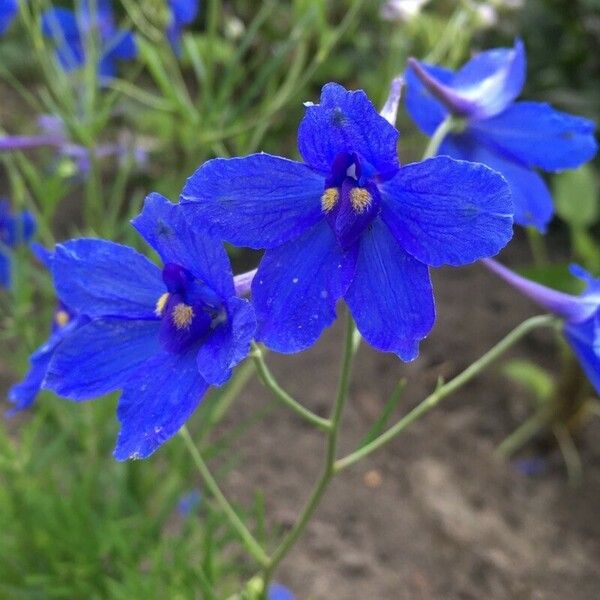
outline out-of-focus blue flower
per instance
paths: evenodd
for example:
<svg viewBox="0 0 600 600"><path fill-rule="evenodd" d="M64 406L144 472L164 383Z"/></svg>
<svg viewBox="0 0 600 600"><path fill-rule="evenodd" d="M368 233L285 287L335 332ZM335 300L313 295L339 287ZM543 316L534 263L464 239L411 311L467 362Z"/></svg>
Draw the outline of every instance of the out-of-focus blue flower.
<svg viewBox="0 0 600 600"><path fill-rule="evenodd" d="M164 266L160 269L132 248L102 240L88 239L73 240L57 246L53 263L54 282L59 298L75 310L86 313L92 320L64 340L57 349L49 365L44 385L61 395L79 401L123 389L117 412L121 427L114 455L119 460L147 457L178 431L198 405L210 384L221 385L228 380L234 367L246 357L256 324L252 305L237 296L229 260L222 243L204 232L191 230L181 209L158 194L151 194L146 200L142 213L131 223L163 260Z"/></svg>
<svg viewBox="0 0 600 600"><path fill-rule="evenodd" d="M72 332L87 322L87 317L78 314L59 300L54 312L50 336L30 357L30 369L23 380L11 388L9 392L9 400L15 405L6 415L11 416L17 412L28 408L33 404L41 387L49 362L58 345ZM32 249L40 261L51 271L53 255L38 244L32 244Z"/></svg>
<svg viewBox="0 0 600 600"><path fill-rule="evenodd" d="M171 15L171 19L166 32L167 37L175 53L179 54L181 50L181 38L184 27L192 23L198 15L200 4L200 0L168 0Z"/></svg>
<svg viewBox="0 0 600 600"><path fill-rule="evenodd" d="M428 65L411 58L406 75L407 88L406 108L424 134L431 135L450 114L457 120L457 128L446 135L437 154L486 164L501 173L510 184L515 212L515 222L522 225L531 225L544 232L553 214L553 205L550 193L541 176L534 170L555 171L577 167L594 157L597 149L592 121L555 110L546 103L515 101L524 86L526 66L525 50L521 41L516 41L514 48L500 48L478 54L455 73L443 67Z"/></svg>
<svg viewBox="0 0 600 600"><path fill-rule="evenodd" d="M294 596L290 590L284 586L280 584L276 583L272 583L269 587L268 592L268 600L294 600Z"/></svg>
<svg viewBox="0 0 600 600"><path fill-rule="evenodd" d="M182 516L187 516L199 506L202 500L202 495L200 491L196 489L194 489L182 495L178 502L177 509L178 513Z"/></svg>
<svg viewBox="0 0 600 600"><path fill-rule="evenodd" d="M94 39L99 46L96 51L98 63L98 75L105 80L115 77L117 61L134 59L137 55L137 48L134 36L130 31L117 29L110 0L81 0L76 11L60 8L51 8L42 14L42 30L45 35L53 39L56 46L56 57L63 69L68 72L86 65L89 45Z"/></svg>
<svg viewBox="0 0 600 600"><path fill-rule="evenodd" d="M0 199L0 287L10 288L11 282L11 272L12 250L20 245L26 244L34 237L36 230L36 223L32 214L26 210L16 214L12 212L9 202L4 199Z"/></svg>
<svg viewBox="0 0 600 600"><path fill-rule="evenodd" d="M571 265L571 273L586 283L586 288L580 296L566 294L549 288L520 276L493 260L483 261L489 269L539 305L564 319L564 336L578 358L584 371L596 390L600 395L600 278L595 278L578 265Z"/></svg>
<svg viewBox="0 0 600 600"><path fill-rule="evenodd" d="M39 127L43 131L39 134L27 136L21 135L0 137L0 152L26 151L46 147L55 147L61 156L68 158L74 161L77 166L79 173L85 175L89 172L91 163L90 150L84 146L75 143L69 140L64 124L60 118L52 115L43 115L38 118ZM138 167L143 167L147 162L147 152L139 146L134 146L126 139L120 140L115 143L104 143L97 146L94 150L95 158L100 159L114 157L119 161L125 161L131 159L136 163Z"/></svg>
<svg viewBox="0 0 600 600"><path fill-rule="evenodd" d="M12 22L18 11L18 0L0 0L0 35L3 35L10 26Z"/></svg>
<svg viewBox="0 0 600 600"><path fill-rule="evenodd" d="M398 131L384 118L379 115L363 91L350 92L332 82L323 88L320 105L309 104L299 128L299 148L305 164L266 154L208 161L187 181L181 200L198 228L210 223L221 238L235 245L267 249L251 288L258 321L258 338L275 351L287 353L307 349L334 320L336 301L344 297L363 337L376 348L398 354L405 361L417 357L419 341L427 335L434 324L434 304L428 266L463 265L497 253L512 236L512 208L508 186L498 174L484 166L442 157L400 167L397 156Z"/></svg>

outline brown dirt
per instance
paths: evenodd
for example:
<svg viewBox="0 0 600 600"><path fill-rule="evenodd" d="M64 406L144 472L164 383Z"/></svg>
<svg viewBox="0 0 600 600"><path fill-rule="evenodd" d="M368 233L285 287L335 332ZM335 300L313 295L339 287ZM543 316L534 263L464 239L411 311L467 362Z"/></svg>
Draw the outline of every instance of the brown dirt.
<svg viewBox="0 0 600 600"><path fill-rule="evenodd" d="M535 477L526 477L511 465L494 458L494 449L521 421L529 403L525 392L493 369L443 403L394 442L335 480L306 534L281 567L276 578L292 587L300 600L482 599L589 600L600 597L600 523L596 515L600 490L600 423L589 422L578 441L584 467L585 482L577 489L569 488L560 454L555 449L544 457L546 469ZM398 379L406 376L410 382L397 414L405 413L432 389L439 374L449 379L536 310L477 265L468 268L440 270L434 274L439 320L431 337L422 345L422 358L407 366L391 355L378 354L364 344L358 353L341 445L342 452L351 450L373 422ZM322 439L286 410L278 409L232 449L239 461L223 484L228 493L241 502L250 502L255 491L265 489L271 524L289 528L320 471L323 449ZM280 381L310 408L325 415L335 392L335 375L343 334L340 320L312 350L295 357L269 356L269 362ZM539 331L522 342L511 356L538 359L551 368L554 362L550 335ZM237 411L225 428L248 418L268 401L268 393L254 382L237 401Z"/></svg>

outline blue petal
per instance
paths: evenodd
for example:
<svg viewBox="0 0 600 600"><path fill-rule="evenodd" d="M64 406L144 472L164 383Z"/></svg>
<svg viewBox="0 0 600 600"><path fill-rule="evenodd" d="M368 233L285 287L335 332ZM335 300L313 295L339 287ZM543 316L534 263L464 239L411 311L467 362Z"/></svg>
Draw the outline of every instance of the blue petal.
<svg viewBox="0 0 600 600"><path fill-rule="evenodd" d="M160 349L158 337L159 321L108 319L92 321L72 333L56 348L48 369L44 385L62 396L75 400L84 400L97 397L123 387L133 373Z"/></svg>
<svg viewBox="0 0 600 600"><path fill-rule="evenodd" d="M0 286L7 289L11 289L12 273L12 258L9 249L1 244L0 245Z"/></svg>
<svg viewBox="0 0 600 600"><path fill-rule="evenodd" d="M382 218L402 247L420 261L432 266L450 265L460 266L498 253L512 237L512 205L510 191L504 179L495 172L484 166L441 156L402 167L396 176L380 186L382 197Z"/></svg>
<svg viewBox="0 0 600 600"><path fill-rule="evenodd" d="M311 229L299 238L280 247L266 251L252 285L252 296L258 323L257 338L273 350L284 353L298 352L307 348L315 342L323 330L335 320L335 303L345 292L353 276L355 261L355 253L351 251L344 254L338 245L331 229L325 221Z"/></svg>
<svg viewBox="0 0 600 600"><path fill-rule="evenodd" d="M197 363L198 371L207 382L214 385L222 385L230 378L234 367L246 358L249 351L250 344L256 329L256 318L254 310L249 302L233 296L227 303L228 321L216 327L212 334L202 343L197 355Z"/></svg>
<svg viewBox="0 0 600 600"><path fill-rule="evenodd" d="M487 147L470 137L468 133L461 135L452 135L447 137L440 148L440 154L447 154L456 158L482 163L499 172L508 183L511 191L514 214L514 222L523 226L532 226L544 233L554 213L552 197L548 188L541 176L534 171Z"/></svg>
<svg viewBox="0 0 600 600"><path fill-rule="evenodd" d="M18 10L18 0L0 0L0 35L4 34L5 32L11 24Z"/></svg>
<svg viewBox="0 0 600 600"><path fill-rule="evenodd" d="M502 48L480 53L470 61L451 78L447 77L445 81L438 79L427 66L414 59L409 59L409 70L435 98L443 104L447 110L458 116L476 120L488 118L501 112L517 97L523 87L525 76L525 55L522 43L518 40L513 49Z"/></svg>
<svg viewBox="0 0 600 600"><path fill-rule="evenodd" d="M520 40L516 40L514 48L499 48L479 53L457 72L452 82L452 86L462 97L471 101L476 107L470 116L478 119L490 117L501 112L518 97L522 90L525 81L526 69L526 62L524 46Z"/></svg>
<svg viewBox="0 0 600 600"><path fill-rule="evenodd" d="M594 135L595 126L592 121L555 110L549 104L532 102L518 102L496 117L472 124L472 130L476 136L525 166L536 167L549 171L575 168L592 159L598 150Z"/></svg>
<svg viewBox="0 0 600 600"><path fill-rule="evenodd" d="M75 13L71 10L63 8L53 8L45 11L42 15L42 31L45 36L54 38L59 43L69 40L80 39L79 29Z"/></svg>
<svg viewBox="0 0 600 600"><path fill-rule="evenodd" d="M584 282L586 286L583 295L581 296L596 299L600 308L600 278L595 277L581 266L577 264L570 264L569 269L570 273Z"/></svg>
<svg viewBox="0 0 600 600"><path fill-rule="evenodd" d="M258 249L275 247L298 236L322 217L320 200L325 186L324 177L314 172L304 164L265 154L257 154L242 158L209 160L188 179L181 196L188 208L192 224L199 230L206 229L207 224L213 227L224 240L233 244Z"/></svg>
<svg viewBox="0 0 600 600"><path fill-rule="evenodd" d="M173 14L175 22L179 24L189 24L193 22L197 16L200 4L199 0L169 0L169 5Z"/></svg>
<svg viewBox="0 0 600 600"><path fill-rule="evenodd" d="M57 346L69 335L78 328L87 322L86 318L73 319L65 326L55 331L45 343L32 353L30 360L31 367L24 379L19 383L12 386L9 392L9 400L14 404L14 408L8 412L9 416L19 411L29 408L33 403L42 385L50 361Z"/></svg>
<svg viewBox="0 0 600 600"><path fill-rule="evenodd" d="M417 357L419 342L430 332L435 320L434 299L427 266L415 259L403 250L383 222L377 218L362 237L354 279L345 296L346 300L360 332L367 342L378 350L394 352L403 360L410 361Z"/></svg>
<svg viewBox="0 0 600 600"><path fill-rule="evenodd" d="M397 154L398 131L386 119L381 116L363 91L348 91L340 85L330 82L323 87L321 95L320 104L307 106L305 115L299 126L298 143L300 152L305 161L313 168L328 174L335 158L339 153L356 154L371 165L379 174L395 173L399 165Z"/></svg>
<svg viewBox="0 0 600 600"><path fill-rule="evenodd" d="M105 59L116 60L131 60L136 58L138 50L136 41L134 35L128 31L121 30L116 32L110 40L106 43L103 54Z"/></svg>
<svg viewBox="0 0 600 600"><path fill-rule="evenodd" d="M230 262L222 242L198 228L193 228L186 217L190 214L182 206L173 204L160 194L152 193L146 199L141 214L132 220L132 224L142 236L158 253L165 264L173 263L183 267L206 283L224 299L235 294Z"/></svg>
<svg viewBox="0 0 600 600"><path fill-rule="evenodd" d="M600 335L600 324L597 316L583 323L574 325L570 324L566 325L564 330L565 336L578 358L582 368L598 394L600 394L600 355L594 345L598 343L598 339Z"/></svg>
<svg viewBox="0 0 600 600"><path fill-rule="evenodd" d="M269 587L268 591L267 600L294 600L294 597L292 593L289 589L282 585L277 583L272 583Z"/></svg>
<svg viewBox="0 0 600 600"><path fill-rule="evenodd" d="M153 318L157 300L166 291L159 269L146 258L131 248L103 240L87 239L79 239L57 245L53 265L53 271L55 286L60 299L75 311L92 317L115 316L126 318Z"/></svg>
<svg viewBox="0 0 600 600"><path fill-rule="evenodd" d="M196 408L209 386L197 372L195 352L190 352L183 355L177 355L161 352L150 359L142 366L124 389L119 402L117 414L121 427L114 453L116 460L139 459L148 457L166 441L178 432Z"/></svg>
<svg viewBox="0 0 600 600"><path fill-rule="evenodd" d="M413 68L408 68L405 75L407 89L405 99L406 108L409 114L421 131L427 135L431 136L448 114L448 109L436 98L431 93L423 84L416 74ZM420 63L422 68L432 77L444 84L450 84L454 75L451 70L441 67Z"/></svg>

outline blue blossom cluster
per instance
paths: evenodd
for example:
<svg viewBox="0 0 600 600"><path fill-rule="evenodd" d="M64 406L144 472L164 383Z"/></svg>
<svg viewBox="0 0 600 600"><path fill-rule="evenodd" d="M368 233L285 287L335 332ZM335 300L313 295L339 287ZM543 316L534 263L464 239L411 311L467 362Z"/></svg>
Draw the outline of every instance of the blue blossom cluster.
<svg viewBox="0 0 600 600"><path fill-rule="evenodd" d="M36 223L34 217L29 211L25 210L15 214L11 209L9 202L5 199L0 199L0 288L10 288L11 284L11 267L13 250L17 247L28 243L34 236L36 229Z"/></svg>
<svg viewBox="0 0 600 600"><path fill-rule="evenodd" d="M408 75L408 110L426 132L431 134L450 118L454 127L444 140L438 156L410 164L400 164L397 148L399 134L393 124L400 95L397 80L381 115L363 91L348 91L336 83L325 84L318 104L308 103L297 133L301 162L263 153L237 158L208 160L188 180L176 205L156 193L147 197L142 212L131 224L163 261L160 267L129 247L97 239L77 239L60 244L44 260L52 274L58 298L55 321L49 341L33 354L30 375L10 392L17 409L29 406L41 386L77 402L120 390L118 416L121 426L114 455L118 460L147 457L181 428L211 385L223 385L247 354L253 339L282 354L307 350L335 320L338 301L344 300L363 338L372 346L409 362L418 356L420 342L430 333L435 321L434 297L429 272L432 267L465 265L496 255L512 238L513 221L545 227L549 215L534 208L546 202L527 181L542 181L532 168L557 169L575 166L591 158L596 149L592 124L541 104L513 102L523 84L525 58L519 41L514 48L481 53L455 74L412 61ZM589 361L598 344L589 336L598 329L597 318L579 308L596 303L599 287L595 282L581 299L569 298L565 332L579 356ZM234 278L223 243L265 251L257 270ZM172 5L180 25L194 18L196 12Z"/></svg>

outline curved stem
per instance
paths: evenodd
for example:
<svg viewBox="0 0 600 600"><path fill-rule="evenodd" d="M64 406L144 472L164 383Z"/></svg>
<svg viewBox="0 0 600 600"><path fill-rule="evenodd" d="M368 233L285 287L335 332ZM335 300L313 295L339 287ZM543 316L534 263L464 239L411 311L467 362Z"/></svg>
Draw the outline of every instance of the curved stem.
<svg viewBox="0 0 600 600"><path fill-rule="evenodd" d="M337 395L331 414L331 427L328 433L326 456L323 471L313 490L296 523L275 551L271 558L269 563L264 572L263 582L266 589L273 573L277 566L289 552L303 532L312 517L330 482L335 473L334 467L341 419L348 395L353 358L356 348L354 341L354 321L348 312L347 330Z"/></svg>
<svg viewBox="0 0 600 600"><path fill-rule="evenodd" d="M423 156L423 159L430 158L436 156L440 146L446 136L452 129L454 124L453 121L452 116L448 115L439 125L430 139Z"/></svg>
<svg viewBox="0 0 600 600"><path fill-rule="evenodd" d="M492 348L458 375L447 383L438 387L436 390L393 426L368 444L336 462L334 467L336 473L352 465L384 445L433 408L443 399L470 381L491 364L518 341L533 330L542 327L554 325L558 319L552 315L542 315L533 317L523 322Z"/></svg>
<svg viewBox="0 0 600 600"><path fill-rule="evenodd" d="M179 432L203 480L206 487L227 517L248 551L256 560L260 565L265 566L269 564L269 557L258 542L239 517L222 492L209 470L200 453L194 443L185 424Z"/></svg>
<svg viewBox="0 0 600 600"><path fill-rule="evenodd" d="M320 429L328 432L331 428L331 422L317 415L305 407L297 401L282 388L275 379L264 360L263 352L259 345L252 341L252 351L250 355L254 361L258 373L265 386L271 390L275 397L305 420Z"/></svg>

